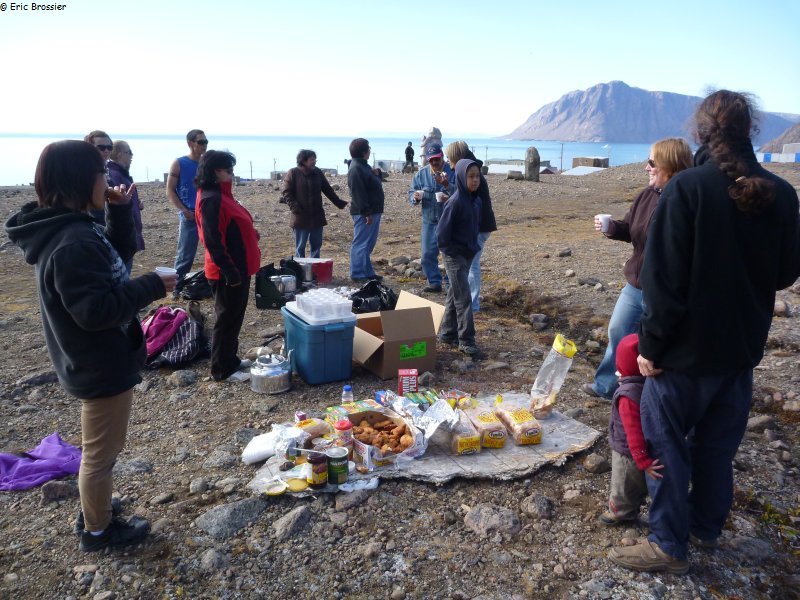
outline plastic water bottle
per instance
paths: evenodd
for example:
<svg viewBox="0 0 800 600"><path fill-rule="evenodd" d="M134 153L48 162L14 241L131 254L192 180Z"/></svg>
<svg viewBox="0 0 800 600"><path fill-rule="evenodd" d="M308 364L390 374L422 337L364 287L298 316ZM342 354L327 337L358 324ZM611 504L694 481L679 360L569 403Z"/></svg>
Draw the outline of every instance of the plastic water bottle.
<svg viewBox="0 0 800 600"><path fill-rule="evenodd" d="M531 390L531 407L536 417L541 418L547 417L555 404L556 396L562 385L571 366L574 354L578 351L575 344L571 341L564 338L561 334L557 334L551 349L541 366Z"/></svg>
<svg viewBox="0 0 800 600"><path fill-rule="evenodd" d="M345 385L342 391L341 402L342 404L352 402L354 401L354 396L351 385Z"/></svg>

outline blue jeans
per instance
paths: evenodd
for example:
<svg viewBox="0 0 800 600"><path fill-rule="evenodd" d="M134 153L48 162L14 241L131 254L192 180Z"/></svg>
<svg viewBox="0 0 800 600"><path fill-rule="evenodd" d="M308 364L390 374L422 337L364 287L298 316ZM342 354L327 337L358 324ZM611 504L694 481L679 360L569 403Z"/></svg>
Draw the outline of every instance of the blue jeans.
<svg viewBox="0 0 800 600"><path fill-rule="evenodd" d="M481 286L481 279L480 260L484 246L489 237L491 232L480 232L477 239L480 249L474 257L470 267L468 280L471 294L472 304L472 309L473 313L480 311L480 302L479 297Z"/></svg>
<svg viewBox="0 0 800 600"><path fill-rule="evenodd" d="M733 479L732 462L745 431L752 397L752 369L716 376L698 376L666 371L659 376L647 378L640 404L643 431L650 456L664 464L663 479L646 478L652 501L649 511L650 540L668 554L679 559L686 559L688 537L690 533L703 540L714 540L719 537L733 501Z"/></svg>
<svg viewBox="0 0 800 600"><path fill-rule="evenodd" d="M423 221L421 233L421 263L423 271L429 284L433 286L442 286L442 276L439 267L439 252L436 231L437 224Z"/></svg>
<svg viewBox="0 0 800 600"><path fill-rule="evenodd" d="M182 213L179 218L179 227L177 251L174 266L177 272L179 283L186 274L191 271L196 253L199 239L196 221L187 220Z"/></svg>
<svg viewBox="0 0 800 600"><path fill-rule="evenodd" d="M643 311L643 305L642 290L627 283L622 290L613 310L609 323L608 332L609 342L604 356L595 374L594 389L602 396L610 400L618 385L618 378L616 374L616 349L622 338L629 334L638 332L639 325Z"/></svg>
<svg viewBox="0 0 800 600"><path fill-rule="evenodd" d="M305 257L305 251L307 242L310 247L310 258L319 258L323 235L323 227L321 226L313 229L294 229L295 245L295 256L301 257Z"/></svg>
<svg viewBox="0 0 800 600"><path fill-rule="evenodd" d="M360 279L374 277L375 273L370 256L376 244L379 231L380 222L382 214L372 214L372 223L368 226L363 215L351 215L353 220L354 228L354 233L350 253L350 276L354 279Z"/></svg>

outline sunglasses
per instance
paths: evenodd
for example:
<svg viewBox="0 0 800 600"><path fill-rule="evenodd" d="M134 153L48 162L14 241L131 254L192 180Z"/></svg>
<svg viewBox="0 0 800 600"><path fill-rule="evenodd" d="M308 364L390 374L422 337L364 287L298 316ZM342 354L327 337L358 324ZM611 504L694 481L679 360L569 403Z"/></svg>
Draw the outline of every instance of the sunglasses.
<svg viewBox="0 0 800 600"><path fill-rule="evenodd" d="M208 145L208 143L209 143L207 139L202 139L198 140L194 140L194 142L200 145L204 145L203 146Z"/></svg>
<svg viewBox="0 0 800 600"><path fill-rule="evenodd" d="M111 145L98 144L97 146L96 144L96 148L101 151L111 151L114 147Z"/></svg>
<svg viewBox="0 0 800 600"><path fill-rule="evenodd" d="M652 159L647 159L647 163L650 168L656 168L656 164L654 160Z"/></svg>

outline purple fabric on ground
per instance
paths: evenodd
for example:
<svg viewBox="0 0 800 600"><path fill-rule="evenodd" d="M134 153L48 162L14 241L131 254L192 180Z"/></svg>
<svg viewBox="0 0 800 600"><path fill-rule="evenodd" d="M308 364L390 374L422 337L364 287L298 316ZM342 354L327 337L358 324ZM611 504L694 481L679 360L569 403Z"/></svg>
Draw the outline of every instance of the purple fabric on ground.
<svg viewBox="0 0 800 600"><path fill-rule="evenodd" d="M0 491L21 490L30 488L41 484L53 479L78 473L81 459L81 450L63 441L56 432L43 439L37 447L21 456L10 454L0 453Z"/></svg>

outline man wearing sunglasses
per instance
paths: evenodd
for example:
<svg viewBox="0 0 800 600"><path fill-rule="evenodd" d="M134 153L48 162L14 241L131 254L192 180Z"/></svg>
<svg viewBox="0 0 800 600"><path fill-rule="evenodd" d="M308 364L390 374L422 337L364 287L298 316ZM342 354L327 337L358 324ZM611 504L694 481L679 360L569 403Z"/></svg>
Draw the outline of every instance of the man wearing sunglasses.
<svg viewBox="0 0 800 600"><path fill-rule="evenodd" d="M424 293L442 293L442 276L439 266L439 252L436 233L436 228L448 197L455 192L455 184L450 181L451 168L444 161L441 145L434 143L428 145L425 154L428 164L415 174L408 192L409 202L414 206L421 204L422 214L421 247L421 264L428 283L423 289Z"/></svg>
<svg viewBox="0 0 800 600"><path fill-rule="evenodd" d="M208 139L202 130L194 129L187 133L186 138L190 151L188 155L175 159L171 165L167 179L166 193L169 200L179 212L179 225L177 250L174 266L178 276L178 282L173 293L173 298L177 298L184 281L185 276L192 268L199 240L195 217L195 207L197 192L194 182L200 157L206 152L208 145Z"/></svg>
<svg viewBox="0 0 800 600"><path fill-rule="evenodd" d="M101 130L94 130L84 137L84 141L93 145L99 151L105 164L109 160L112 150L112 141L109 135L105 132ZM105 225L105 210L90 209L90 213L95 221L102 225ZM109 186L113 186L109 179Z"/></svg>

